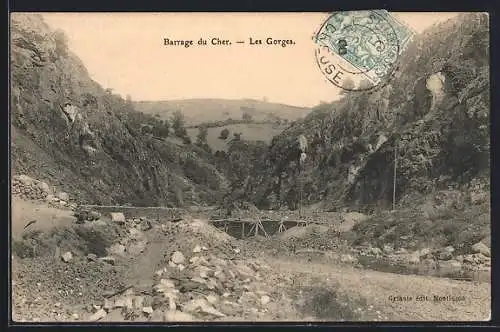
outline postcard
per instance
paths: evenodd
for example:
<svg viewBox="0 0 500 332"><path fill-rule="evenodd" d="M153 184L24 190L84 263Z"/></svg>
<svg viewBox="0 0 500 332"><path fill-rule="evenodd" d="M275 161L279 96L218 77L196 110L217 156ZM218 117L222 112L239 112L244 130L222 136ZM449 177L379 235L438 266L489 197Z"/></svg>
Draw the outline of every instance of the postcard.
<svg viewBox="0 0 500 332"><path fill-rule="evenodd" d="M185 322L292 322L489 321L491 308L490 127L490 48L488 12L393 12L373 9L364 11L243 13L10 13L11 224L11 319L18 323L66 322L179 324Z"/></svg>

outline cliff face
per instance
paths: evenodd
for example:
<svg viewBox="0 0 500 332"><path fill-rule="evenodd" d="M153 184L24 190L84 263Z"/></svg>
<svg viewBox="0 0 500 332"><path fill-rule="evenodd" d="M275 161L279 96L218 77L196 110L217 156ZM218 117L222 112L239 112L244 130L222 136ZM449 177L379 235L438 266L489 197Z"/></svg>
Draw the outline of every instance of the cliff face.
<svg viewBox="0 0 500 332"><path fill-rule="evenodd" d="M50 29L39 14L16 14L11 15L11 73L12 166L14 173L24 173L57 185L87 203L130 203L138 205L179 205L200 201L213 202L215 191L225 188L225 179L211 164L208 155L192 146L169 140L160 141L137 130L140 125L131 103L105 90L90 78L83 64L68 48L64 34ZM197 170L202 176L193 175L193 169Z"/></svg>
<svg viewBox="0 0 500 332"><path fill-rule="evenodd" d="M267 156L266 169L257 180L261 188L258 192L249 187L246 195L259 206L274 207L285 204L295 209L302 194L302 204L321 203L324 207L333 208L337 205L369 208L374 207L390 208L392 203L394 159L397 155L396 198L399 205L414 204L416 199L437 190L451 187L460 188L469 187L473 180L489 187L489 42L488 17L482 14L462 14L455 19L440 24L417 36L402 56L397 76L384 87L374 92L345 93L344 98L338 102L319 105L306 119L297 122L274 139ZM308 143L305 162L299 167L298 163L300 154L298 140L299 135L304 135Z"/></svg>

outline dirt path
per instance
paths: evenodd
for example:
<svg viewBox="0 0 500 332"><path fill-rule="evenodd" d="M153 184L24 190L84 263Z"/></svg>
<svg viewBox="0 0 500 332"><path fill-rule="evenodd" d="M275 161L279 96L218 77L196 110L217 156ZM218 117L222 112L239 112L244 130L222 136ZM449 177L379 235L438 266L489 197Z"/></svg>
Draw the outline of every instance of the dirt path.
<svg viewBox="0 0 500 332"><path fill-rule="evenodd" d="M491 287L489 283L483 283L476 285L470 282L432 277L394 274L354 268L347 266L333 266L320 263L306 262L292 258L284 260L276 257L270 257L265 259L274 271L296 276L297 289L308 287L313 280L318 278L324 281L326 285L339 287L342 291L355 297L365 298L368 307L372 306L377 309L386 320L406 321L410 320L427 321L459 321L488 320L490 315L491 301ZM407 301L393 301L392 297L412 297ZM441 301L434 301L434 296L441 296ZM429 300L423 300L426 295ZM418 300L418 295L423 297Z"/></svg>
<svg viewBox="0 0 500 332"><path fill-rule="evenodd" d="M18 237L23 233L25 225L31 221L36 220L35 224L29 225L27 229L34 230L34 229L45 230L58 226L71 225L76 219L70 210L63 210L50 207L43 203L26 201L20 198L13 196L12 199L12 210L11 234L14 238Z"/></svg>

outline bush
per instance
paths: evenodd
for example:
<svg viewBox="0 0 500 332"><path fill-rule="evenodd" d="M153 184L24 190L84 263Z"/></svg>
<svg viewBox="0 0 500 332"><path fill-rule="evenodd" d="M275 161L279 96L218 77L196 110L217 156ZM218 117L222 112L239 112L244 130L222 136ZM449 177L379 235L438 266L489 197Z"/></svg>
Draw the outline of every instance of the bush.
<svg viewBox="0 0 500 332"><path fill-rule="evenodd" d="M223 129L220 133L220 134L218 138L224 140L225 140L229 137L230 131L227 128Z"/></svg>

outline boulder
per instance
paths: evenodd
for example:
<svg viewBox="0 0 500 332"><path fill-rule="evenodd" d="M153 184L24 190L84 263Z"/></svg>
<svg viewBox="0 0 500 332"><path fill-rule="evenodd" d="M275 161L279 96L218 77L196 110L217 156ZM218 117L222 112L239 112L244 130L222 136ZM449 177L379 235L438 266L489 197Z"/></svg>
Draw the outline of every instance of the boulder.
<svg viewBox="0 0 500 332"><path fill-rule="evenodd" d="M73 257L72 253L68 251L69 252L65 252L61 257L64 262L69 262Z"/></svg>
<svg viewBox="0 0 500 332"><path fill-rule="evenodd" d="M125 246L121 244L113 244L112 246L107 249L108 254L122 256L126 255L125 254Z"/></svg>
<svg viewBox="0 0 500 332"><path fill-rule="evenodd" d="M427 256L431 254L432 250L429 248L424 248L419 251L421 259L422 258L426 258Z"/></svg>
<svg viewBox="0 0 500 332"><path fill-rule="evenodd" d="M115 222L119 224L125 224L126 220L124 214L121 212L112 212L110 213L111 221L114 222Z"/></svg>
<svg viewBox="0 0 500 332"><path fill-rule="evenodd" d="M110 256L105 256L107 257L103 257L99 258L100 261L106 263L110 264L111 265L115 265L115 258Z"/></svg>
<svg viewBox="0 0 500 332"><path fill-rule="evenodd" d="M479 242L475 244L471 247L473 253L480 253L486 256L490 257L490 250L484 243L480 242Z"/></svg>
<svg viewBox="0 0 500 332"><path fill-rule="evenodd" d="M342 263L357 263L358 260L356 258L349 254L345 254L341 255L340 259Z"/></svg>
<svg viewBox="0 0 500 332"><path fill-rule="evenodd" d="M408 251L404 248L401 247L400 249L399 247L398 251L397 249L395 253L399 255L403 255L408 253Z"/></svg>
<svg viewBox="0 0 500 332"><path fill-rule="evenodd" d="M152 307L150 306L146 306L148 307L144 307L142 308L142 312L148 315L151 315L154 311Z"/></svg>
<svg viewBox="0 0 500 332"><path fill-rule="evenodd" d="M46 183L41 181L36 184L39 189L43 192L49 194L51 190L50 191L50 186Z"/></svg>
<svg viewBox="0 0 500 332"><path fill-rule="evenodd" d="M387 254L390 254L394 252L394 248L390 245L386 244L383 247L383 252Z"/></svg>
<svg viewBox="0 0 500 332"><path fill-rule="evenodd" d="M413 264L418 264L420 263L420 259L421 253L418 251L416 251L408 256L408 263Z"/></svg>
<svg viewBox="0 0 500 332"><path fill-rule="evenodd" d="M438 259L441 260L450 260L452 258L452 254L450 252L444 251L440 251L438 255Z"/></svg>
<svg viewBox="0 0 500 332"><path fill-rule="evenodd" d="M62 201L69 201L69 194L64 192L60 192L57 194L57 198Z"/></svg>
<svg viewBox="0 0 500 332"><path fill-rule="evenodd" d="M185 259L185 258L182 252L178 251L176 251L172 254L171 259L171 261L175 264L179 264L184 263Z"/></svg>
<svg viewBox="0 0 500 332"><path fill-rule="evenodd" d="M261 297L260 302L262 306L263 304L263 306L268 304L271 300L271 298L269 296L265 295Z"/></svg>
<svg viewBox="0 0 500 332"><path fill-rule="evenodd" d="M89 321L98 321L105 317L106 317L107 313L104 309L99 309L99 310L89 317Z"/></svg>
<svg viewBox="0 0 500 332"><path fill-rule="evenodd" d="M87 260L90 261L96 261L97 259L97 255L90 253L87 256Z"/></svg>

